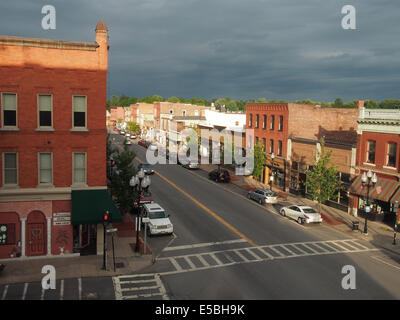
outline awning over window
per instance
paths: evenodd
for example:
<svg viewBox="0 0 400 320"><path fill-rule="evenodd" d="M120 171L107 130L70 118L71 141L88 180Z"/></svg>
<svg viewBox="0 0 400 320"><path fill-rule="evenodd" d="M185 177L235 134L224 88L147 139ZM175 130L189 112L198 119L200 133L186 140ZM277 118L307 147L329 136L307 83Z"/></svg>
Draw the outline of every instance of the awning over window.
<svg viewBox="0 0 400 320"><path fill-rule="evenodd" d="M389 200L400 185L400 183L394 180L378 177L377 183L376 183L375 187L370 186L370 191L369 196L371 199L375 199L383 201L388 202ZM367 195L367 186L362 186L361 174L360 176L359 174L352 184L350 188L350 193L357 194L366 197Z"/></svg>
<svg viewBox="0 0 400 320"><path fill-rule="evenodd" d="M73 190L71 195L72 199L72 225L81 224L98 224L103 222L103 215L105 210L108 210L112 215L112 222L122 222L122 217L118 209L114 203L110 195L106 189L101 190Z"/></svg>
<svg viewBox="0 0 400 320"><path fill-rule="evenodd" d="M397 202L396 201L400 203L400 187L395 193L392 198L391 201L393 203Z"/></svg>

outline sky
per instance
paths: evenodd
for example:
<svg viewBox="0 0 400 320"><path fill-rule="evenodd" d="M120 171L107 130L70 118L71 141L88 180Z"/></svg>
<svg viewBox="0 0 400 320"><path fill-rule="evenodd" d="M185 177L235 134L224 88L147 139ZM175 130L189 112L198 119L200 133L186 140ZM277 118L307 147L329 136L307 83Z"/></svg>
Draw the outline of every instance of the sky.
<svg viewBox="0 0 400 320"><path fill-rule="evenodd" d="M266 98L292 101L306 99L328 102L341 97L345 102L360 99L373 99L377 101L400 98L400 1L394 0L160 0L1 0L0 5L0 35L17 36L93 42L95 37L95 26L99 20L104 20L109 27L109 61L108 94L142 97L156 94L165 97L178 96L188 99L193 97L210 99L224 97L239 100ZM46 30L42 29L42 8L46 5L53 5L56 10L56 30ZM342 19L347 15L341 13L344 5L351 5L355 8L356 29L342 29Z"/></svg>

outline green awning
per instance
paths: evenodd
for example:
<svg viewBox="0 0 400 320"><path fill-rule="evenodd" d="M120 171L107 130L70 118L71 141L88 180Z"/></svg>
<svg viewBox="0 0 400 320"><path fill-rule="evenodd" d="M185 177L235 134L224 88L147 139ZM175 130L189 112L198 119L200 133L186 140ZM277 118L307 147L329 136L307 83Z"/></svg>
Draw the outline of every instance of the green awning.
<svg viewBox="0 0 400 320"><path fill-rule="evenodd" d="M103 189L101 190L72 190L71 199L72 197L72 217L71 217L73 225L82 224L98 224L103 222L103 215L105 210L108 210L112 215L112 222L122 222L122 217L119 211L107 190Z"/></svg>

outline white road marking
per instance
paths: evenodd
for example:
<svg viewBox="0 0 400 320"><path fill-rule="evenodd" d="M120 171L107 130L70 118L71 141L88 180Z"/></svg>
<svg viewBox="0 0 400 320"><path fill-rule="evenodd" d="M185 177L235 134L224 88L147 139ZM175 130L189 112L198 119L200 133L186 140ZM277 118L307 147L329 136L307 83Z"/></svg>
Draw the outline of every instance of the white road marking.
<svg viewBox="0 0 400 320"><path fill-rule="evenodd" d="M23 295L22 296L22 300L25 300L26 295L28 286L29 286L29 283L25 283L24 286Z"/></svg>
<svg viewBox="0 0 400 320"><path fill-rule="evenodd" d="M60 291L60 300L63 300L64 298L64 280L61 280Z"/></svg>
<svg viewBox="0 0 400 320"><path fill-rule="evenodd" d="M205 267L209 267L210 266L208 262L201 256L203 255L196 255L196 256L199 260Z"/></svg>
<svg viewBox="0 0 400 320"><path fill-rule="evenodd" d="M183 269L174 258L169 258L168 260L170 261L177 271L182 270L183 270Z"/></svg>
<svg viewBox="0 0 400 320"><path fill-rule="evenodd" d="M82 279L80 278L78 278L78 296L79 300L82 300Z"/></svg>
<svg viewBox="0 0 400 320"><path fill-rule="evenodd" d="M263 260L262 258L257 255L253 252L252 251L250 248L245 249L246 253L247 252L257 260L259 261Z"/></svg>
<svg viewBox="0 0 400 320"><path fill-rule="evenodd" d="M6 297L9 285L5 285L2 296L2 300L5 300L5 296Z"/></svg>
<svg viewBox="0 0 400 320"><path fill-rule="evenodd" d="M192 268L193 269L197 267L193 264L193 263L188 256L184 258L186 262L187 262L191 269Z"/></svg>
<svg viewBox="0 0 400 320"><path fill-rule="evenodd" d="M214 253L209 253L210 256L216 261L218 265L223 265L224 263L219 259L218 258Z"/></svg>
<svg viewBox="0 0 400 320"><path fill-rule="evenodd" d="M400 270L400 267L398 266L396 266L381 259L380 260L378 256L372 256L370 257L380 262L390 266L396 269Z"/></svg>
<svg viewBox="0 0 400 320"><path fill-rule="evenodd" d="M219 242L200 243L196 244L188 245L184 245L172 247L168 247L163 250L164 252L167 251L171 251L180 250L197 248L204 247L219 245L230 244L247 242L246 240L242 239L234 239L236 240L231 240Z"/></svg>
<svg viewBox="0 0 400 320"><path fill-rule="evenodd" d="M243 261L249 261L249 259L248 259L238 250L234 250L233 252L239 256Z"/></svg>
<svg viewBox="0 0 400 320"><path fill-rule="evenodd" d="M338 243L340 240L338 241L327 241L328 243L332 243L340 248L345 251L351 251L347 248L342 246Z"/></svg>

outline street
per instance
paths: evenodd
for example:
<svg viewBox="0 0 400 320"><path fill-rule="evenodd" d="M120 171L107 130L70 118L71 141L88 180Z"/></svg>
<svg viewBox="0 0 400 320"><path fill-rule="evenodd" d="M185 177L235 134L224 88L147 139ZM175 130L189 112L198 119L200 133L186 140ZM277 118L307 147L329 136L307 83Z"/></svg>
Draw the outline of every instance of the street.
<svg viewBox="0 0 400 320"><path fill-rule="evenodd" d="M153 278L148 280L150 289L146 290L146 282L138 282L127 276L115 277L117 299L250 299L399 299L399 278L398 257L392 257L363 241L354 240L324 224L309 226L300 225L279 215L279 206L262 206L227 188L207 179L201 171L190 171L177 165L155 165L156 174L152 176L151 190L154 198L171 216L174 227L174 236L156 236L149 239L149 244L157 258L155 264L143 273ZM347 265L355 266L356 274L356 290L344 290L341 285L343 277L342 268ZM146 149L135 144L129 147L136 152L138 160L144 162ZM120 144L124 137L112 135ZM154 277L159 277L158 284L154 284Z"/></svg>

